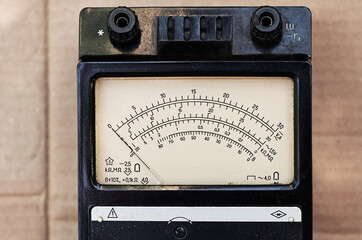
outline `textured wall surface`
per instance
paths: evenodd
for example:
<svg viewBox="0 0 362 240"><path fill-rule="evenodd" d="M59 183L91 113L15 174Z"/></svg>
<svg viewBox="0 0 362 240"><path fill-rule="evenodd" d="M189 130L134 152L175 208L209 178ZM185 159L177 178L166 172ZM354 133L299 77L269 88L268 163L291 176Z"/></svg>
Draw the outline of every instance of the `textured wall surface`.
<svg viewBox="0 0 362 240"><path fill-rule="evenodd" d="M118 1L95 1L16 0L10 1L0 0L0 179L0 238L10 240L38 239L62 240L77 239L77 197L76 78L78 31L78 16L81 9L87 6L185 6L185 1L149 1L143 0L122 2ZM272 4L277 5L307 5L313 13L313 143L314 183L314 237L319 240L355 240L362 239L362 188L360 183L362 179L362 98L362 19L360 15L362 8L362 1L352 0L342 2L337 0L303 1L276 0L272 1L238 1L234 0L212 1L186 1L189 6L243 6Z"/></svg>

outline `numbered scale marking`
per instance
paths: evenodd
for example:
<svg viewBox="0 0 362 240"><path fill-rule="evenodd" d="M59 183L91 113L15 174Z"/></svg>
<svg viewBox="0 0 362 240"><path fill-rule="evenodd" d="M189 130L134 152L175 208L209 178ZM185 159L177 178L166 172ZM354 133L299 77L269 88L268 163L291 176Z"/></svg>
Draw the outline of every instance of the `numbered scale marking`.
<svg viewBox="0 0 362 240"><path fill-rule="evenodd" d="M189 77L185 78L175 77L149 78L102 78L97 80L95 85L96 125L96 178L98 183L108 185L251 185L290 184L294 179L294 83L290 78L282 77Z"/></svg>

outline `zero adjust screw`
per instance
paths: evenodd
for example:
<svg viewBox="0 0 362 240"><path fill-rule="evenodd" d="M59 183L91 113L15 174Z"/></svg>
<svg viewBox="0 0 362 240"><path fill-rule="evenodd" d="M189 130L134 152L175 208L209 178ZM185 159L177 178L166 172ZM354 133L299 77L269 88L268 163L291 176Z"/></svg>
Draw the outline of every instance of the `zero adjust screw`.
<svg viewBox="0 0 362 240"><path fill-rule="evenodd" d="M177 226L174 230L174 234L177 239L182 239L186 237L187 233L187 231L185 227L181 226Z"/></svg>

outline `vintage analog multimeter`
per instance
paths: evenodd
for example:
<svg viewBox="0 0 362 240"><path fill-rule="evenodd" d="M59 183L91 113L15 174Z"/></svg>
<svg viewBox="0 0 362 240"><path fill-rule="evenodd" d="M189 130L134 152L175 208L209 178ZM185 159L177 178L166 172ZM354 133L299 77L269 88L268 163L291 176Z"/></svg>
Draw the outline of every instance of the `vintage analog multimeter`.
<svg viewBox="0 0 362 240"><path fill-rule="evenodd" d="M166 240L176 239L219 240L312 240L312 164L311 141L311 12L305 7L264 7L206 8L85 8L80 15L80 30L78 78L79 170L79 240Z"/></svg>

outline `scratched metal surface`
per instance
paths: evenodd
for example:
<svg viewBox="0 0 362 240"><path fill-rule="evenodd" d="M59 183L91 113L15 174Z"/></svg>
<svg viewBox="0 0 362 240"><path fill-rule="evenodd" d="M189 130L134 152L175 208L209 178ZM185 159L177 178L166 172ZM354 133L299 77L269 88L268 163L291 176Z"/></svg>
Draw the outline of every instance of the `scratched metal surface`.
<svg viewBox="0 0 362 240"><path fill-rule="evenodd" d="M145 0L122 2L111 0L101 1L62 1L48 0L10 1L0 0L0 122L0 222L1 239L16 240L20 239L53 240L77 239L77 191L76 90L76 75L79 11L85 6L151 6L151 2ZM359 184L362 180L362 156L360 152L362 145L362 34L360 13L362 9L362 1L352 0L341 2L336 0L304 1L274 0L273 5L307 5L313 12L313 133L314 189L314 237L319 240L353 240L362 239L362 188ZM255 1L248 0L242 2L234 0L214 1L200 0L186 2L190 6L233 6L242 5L247 6L256 5ZM152 6L185 6L185 2L178 0L170 1L158 0L152 2ZM256 3L262 5L272 2L263 0Z"/></svg>

